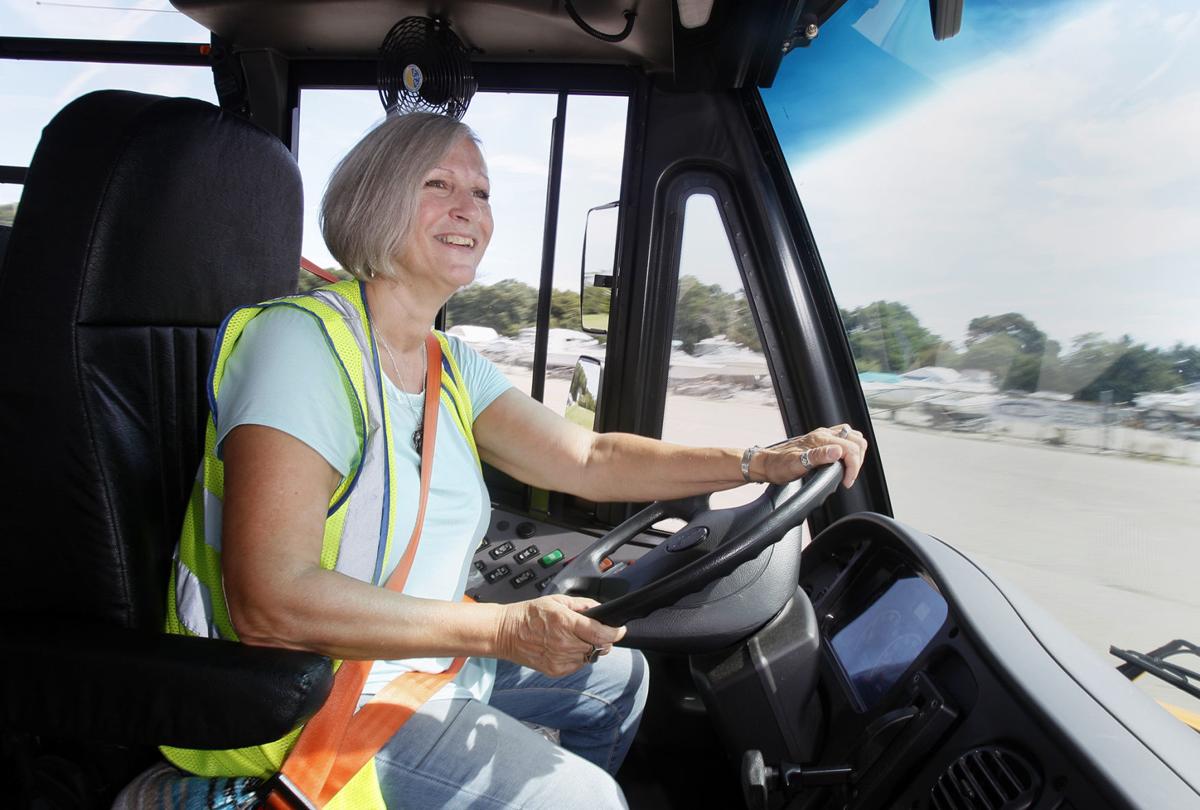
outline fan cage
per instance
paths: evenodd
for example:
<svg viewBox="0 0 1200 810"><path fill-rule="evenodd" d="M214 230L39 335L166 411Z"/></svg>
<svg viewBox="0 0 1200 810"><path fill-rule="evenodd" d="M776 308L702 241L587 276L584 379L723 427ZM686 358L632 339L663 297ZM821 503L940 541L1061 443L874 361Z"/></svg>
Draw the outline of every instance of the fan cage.
<svg viewBox="0 0 1200 810"><path fill-rule="evenodd" d="M467 48L443 20L424 17L409 17L400 21L389 31L380 48L377 81L381 103L389 115L416 112L442 113L459 120L463 117L478 86L472 68Z"/></svg>

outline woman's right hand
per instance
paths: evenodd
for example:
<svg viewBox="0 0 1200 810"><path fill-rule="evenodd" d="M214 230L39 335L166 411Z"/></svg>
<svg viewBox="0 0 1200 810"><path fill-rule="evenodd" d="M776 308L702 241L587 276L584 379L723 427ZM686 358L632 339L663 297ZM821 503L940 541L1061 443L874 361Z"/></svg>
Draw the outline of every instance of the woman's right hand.
<svg viewBox="0 0 1200 810"><path fill-rule="evenodd" d="M625 635L625 627L611 628L583 615L583 611L600 604L592 599L562 595L551 595L503 606L497 633L497 657L534 669L550 677L561 677L576 671L589 662L589 655L595 651L604 654Z"/></svg>

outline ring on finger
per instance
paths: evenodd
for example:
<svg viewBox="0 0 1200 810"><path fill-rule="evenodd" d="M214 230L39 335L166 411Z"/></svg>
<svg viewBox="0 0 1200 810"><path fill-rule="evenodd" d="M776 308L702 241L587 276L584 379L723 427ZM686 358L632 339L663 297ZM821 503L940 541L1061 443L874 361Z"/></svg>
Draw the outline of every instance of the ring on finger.
<svg viewBox="0 0 1200 810"><path fill-rule="evenodd" d="M850 429L848 425L843 425L836 435L839 438L847 438L850 433Z"/></svg>
<svg viewBox="0 0 1200 810"><path fill-rule="evenodd" d="M813 468L813 464L810 457L811 450L808 448L804 448L800 454L800 461L807 472Z"/></svg>
<svg viewBox="0 0 1200 810"><path fill-rule="evenodd" d="M585 663L595 663L602 652L600 650L596 645L592 644L588 652L584 657Z"/></svg>

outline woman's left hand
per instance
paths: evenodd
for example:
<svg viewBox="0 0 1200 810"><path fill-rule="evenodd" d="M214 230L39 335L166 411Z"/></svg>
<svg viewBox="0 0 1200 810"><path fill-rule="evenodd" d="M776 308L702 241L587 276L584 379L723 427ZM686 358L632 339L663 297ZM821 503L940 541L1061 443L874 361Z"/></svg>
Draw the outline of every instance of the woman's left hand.
<svg viewBox="0 0 1200 810"><path fill-rule="evenodd" d="M868 444L862 433L845 424L820 428L777 445L761 449L752 459L750 473L752 480L783 484L798 479L815 467L827 465L842 460L844 467L843 485L848 488L854 483L864 460Z"/></svg>

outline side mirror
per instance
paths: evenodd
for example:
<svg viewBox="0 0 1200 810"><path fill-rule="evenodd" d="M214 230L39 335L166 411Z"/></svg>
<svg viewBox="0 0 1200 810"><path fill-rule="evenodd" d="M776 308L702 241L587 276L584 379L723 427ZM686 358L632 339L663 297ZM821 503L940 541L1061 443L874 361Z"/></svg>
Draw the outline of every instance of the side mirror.
<svg viewBox="0 0 1200 810"><path fill-rule="evenodd" d="M608 319L615 273L616 238L619 200L591 208L586 216L581 269L581 289L580 294L582 330L592 334L607 334Z"/></svg>
<svg viewBox="0 0 1200 810"><path fill-rule="evenodd" d="M578 359L574 369L570 385L564 414L567 419L593 431L601 378L601 364L598 359L584 355Z"/></svg>

